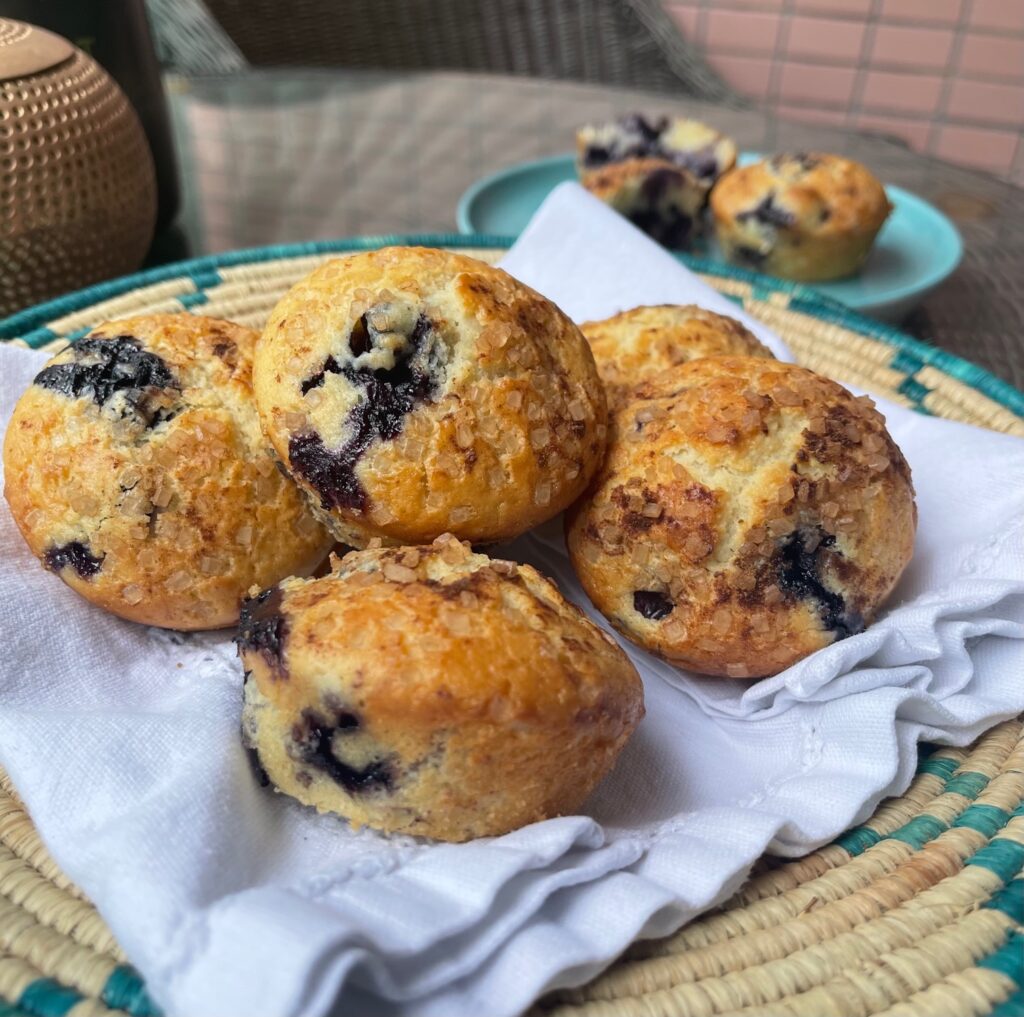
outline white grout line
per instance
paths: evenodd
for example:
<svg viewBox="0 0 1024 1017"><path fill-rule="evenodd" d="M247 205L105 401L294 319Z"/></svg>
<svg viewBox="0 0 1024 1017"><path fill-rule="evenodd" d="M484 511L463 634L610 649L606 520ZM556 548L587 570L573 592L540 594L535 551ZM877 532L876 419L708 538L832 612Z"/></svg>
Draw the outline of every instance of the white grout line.
<svg viewBox="0 0 1024 1017"><path fill-rule="evenodd" d="M845 124L848 128L856 129L857 118L863 110L863 97L868 76L875 68L872 63L871 58L877 32L877 26L881 16L882 0L872 0L871 8L865 20L865 30L862 42L859 63L847 107Z"/></svg>
<svg viewBox="0 0 1024 1017"><path fill-rule="evenodd" d="M970 22L973 0L962 0L959 18L954 29L953 42L946 71L943 77L939 98L932 121L925 150L929 154L935 156L942 128L946 124L948 117L948 109L952 93L953 85L957 78L956 72L959 66L966 34Z"/></svg>

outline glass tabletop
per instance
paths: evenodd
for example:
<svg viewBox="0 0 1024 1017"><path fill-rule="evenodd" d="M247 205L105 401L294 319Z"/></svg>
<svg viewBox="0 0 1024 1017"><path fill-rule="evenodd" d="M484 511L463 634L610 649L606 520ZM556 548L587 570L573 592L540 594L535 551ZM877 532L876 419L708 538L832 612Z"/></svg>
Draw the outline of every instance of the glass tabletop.
<svg viewBox="0 0 1024 1017"><path fill-rule="evenodd" d="M457 73L405 74L330 70L258 70L228 77L168 80L168 89L184 185L182 222L191 254L212 253L244 247L363 234L454 231L457 198L475 180L510 164L571 151L577 125L639 109L684 114L708 121L748 150L821 149L845 154L867 164L885 182L913 191L939 207L955 221L964 238L965 256L961 267L902 324L908 332L983 366L1020 388L1024 381L1024 190L989 176L914 153L901 142L877 136L782 121L756 109L740 109L614 87Z"/></svg>

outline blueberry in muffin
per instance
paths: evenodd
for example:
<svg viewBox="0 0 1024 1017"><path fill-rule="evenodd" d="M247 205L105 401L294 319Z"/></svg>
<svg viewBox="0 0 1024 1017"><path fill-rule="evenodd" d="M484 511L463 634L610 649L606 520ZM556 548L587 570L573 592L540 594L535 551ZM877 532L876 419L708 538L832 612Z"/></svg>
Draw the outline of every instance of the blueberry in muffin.
<svg viewBox="0 0 1024 1017"><path fill-rule="evenodd" d="M296 486L278 470L261 434L251 388L251 365L257 334L229 322L185 314L129 318L102 325L53 358L39 373L17 404L4 441L5 495L26 542L42 564L88 600L130 620L177 629L218 628L238 620L240 602L252 584L269 585L286 576L312 570L334 542L312 516Z"/></svg>
<svg viewBox="0 0 1024 1017"><path fill-rule="evenodd" d="M835 383L801 367L759 357L713 357L682 364L638 385L611 418L609 456L589 492L567 513L567 542L572 563L590 599L623 635L673 663L696 672L739 678L768 676L868 625L910 560L917 522L909 467L868 398L856 398Z"/></svg>
<svg viewBox="0 0 1024 1017"><path fill-rule="evenodd" d="M277 789L320 811L339 813L357 825L454 841L498 834L555 815L575 812L610 768L643 714L642 682L622 650L530 566L487 558L446 534L428 546L369 549L347 553L328 576L312 580L290 579L253 597L243 608L238 641L245 677L242 735L260 770Z"/></svg>
<svg viewBox="0 0 1024 1017"><path fill-rule="evenodd" d="M452 252L417 248L389 248L327 262L293 287L274 309L259 344L253 369L256 398L265 432L319 516L343 542L359 548L377 536L387 543L426 543L447 530L477 543L511 538L560 512L582 492L602 457L605 443L605 399L588 345L579 330L555 305L497 268Z"/></svg>
<svg viewBox="0 0 1024 1017"><path fill-rule="evenodd" d="M577 166L582 185L664 246L677 249L686 247L700 231L709 193L718 178L733 166L737 155L734 142L699 121L666 117L650 120L634 112L614 122L583 127L577 133Z"/></svg>
<svg viewBox="0 0 1024 1017"><path fill-rule="evenodd" d="M892 208L882 186L866 167L851 160L825 153L782 154L729 172L719 182L712 195L711 204L718 241L726 256L736 263L785 278L808 281L836 279L854 274L865 260L878 233Z"/></svg>

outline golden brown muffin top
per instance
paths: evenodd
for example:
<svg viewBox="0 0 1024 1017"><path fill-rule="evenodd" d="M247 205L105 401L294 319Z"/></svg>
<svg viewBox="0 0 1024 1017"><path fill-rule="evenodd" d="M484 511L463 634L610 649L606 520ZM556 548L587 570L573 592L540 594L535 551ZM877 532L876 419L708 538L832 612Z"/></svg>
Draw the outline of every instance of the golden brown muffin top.
<svg viewBox="0 0 1024 1017"><path fill-rule="evenodd" d="M622 404L632 387L673 367L703 357L727 355L753 356L773 359L772 353L748 329L735 319L692 305L665 305L634 307L604 320L585 323L580 327L590 345L612 408Z"/></svg>
<svg viewBox="0 0 1024 1017"><path fill-rule="evenodd" d="M746 218L779 228L793 228L823 236L854 231L877 231L892 209L882 184L863 164L834 154L811 152L777 155L753 164L733 169L719 180L711 195L711 206L716 218L742 220Z"/></svg>
<svg viewBox="0 0 1024 1017"><path fill-rule="evenodd" d="M608 457L590 492L568 514L570 554L591 599L622 631L676 662L699 671L741 677L774 673L812 650L860 628L891 588L910 556L916 517L909 467L869 399L854 397L838 384L798 366L765 359L724 357L692 361L638 386L631 401L615 413Z"/></svg>
<svg viewBox="0 0 1024 1017"><path fill-rule="evenodd" d="M328 262L293 287L275 307L257 348L254 387L264 428L293 475L318 499L341 538L360 546L376 535L390 542L425 542L447 530L477 541L511 537L560 511L581 492L604 451L606 405L590 350L577 327L556 306L503 271L461 254L422 248L387 248Z"/></svg>
<svg viewBox="0 0 1024 1017"><path fill-rule="evenodd" d="M240 599L253 583L270 583L290 573L308 571L325 555L332 541L310 514L297 488L280 474L261 434L251 391L251 364L257 333L229 322L182 313L131 318L105 323L53 358L18 402L5 439L5 492L15 519L33 553L86 598L130 620L182 629L222 627L237 621Z"/></svg>
<svg viewBox="0 0 1024 1017"><path fill-rule="evenodd" d="M631 727L643 713L639 677L618 645L561 596L556 587L529 565L487 558L446 533L427 547L370 548L333 559L334 572L316 580L290 579L248 601L241 620L239 644L246 661L260 657L270 677L259 682L262 693L283 709L299 709L314 691L342 692L347 703L383 723L399 720L410 729L455 726L464 721L507 722L534 720L553 727L570 722L587 723L593 714L628 710L620 722Z"/></svg>

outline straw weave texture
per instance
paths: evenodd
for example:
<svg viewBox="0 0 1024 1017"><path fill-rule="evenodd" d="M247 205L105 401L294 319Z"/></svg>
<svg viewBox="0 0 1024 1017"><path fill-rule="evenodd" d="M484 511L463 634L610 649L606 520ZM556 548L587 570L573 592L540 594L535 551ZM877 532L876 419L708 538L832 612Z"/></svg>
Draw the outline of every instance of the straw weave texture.
<svg viewBox="0 0 1024 1017"><path fill-rule="evenodd" d="M860 317L800 286L776 282L735 269L726 273L689 258L699 275L782 335L801 364L839 380L932 414L1024 436L1024 394L965 361L907 337L889 327ZM314 245L291 245L251 252L251 260L236 261L232 256L182 263L181 273L136 287L105 299L88 299L111 289L102 285L0 322L0 337L47 350L60 348L65 340L78 338L98 322L129 315L190 310L260 328L283 292L322 261L373 245L373 241ZM504 249L472 243L447 245L490 263L499 259ZM51 307L57 314L40 322L39 313ZM441 241L446 237L414 238L420 242ZM318 247L317 253L292 253L308 247ZM393 243L411 238L379 238Z"/></svg>
<svg viewBox="0 0 1024 1017"><path fill-rule="evenodd" d="M1024 730L1019 720L997 726L968 748L923 753L915 779L903 795L883 803L867 823L801 860L783 863L766 857L732 900L667 939L636 944L603 975L583 988L557 993L536 1005L530 1017L705 1017L783 1015L863 1017L947 1017L1024 1015ZM55 866L7 778L0 770L0 1017L84 1017L119 1012L148 1017L157 1011L95 909ZM704 278L779 332L805 366L927 412L1024 436L1020 392L991 386L982 372L955 358L933 357L918 344L794 289L778 288L740 276L709 273ZM40 348L57 348L102 320L132 314L189 309L259 327L283 291L331 253L277 250L212 266L206 264L126 289L100 287L0 325L0 336ZM475 244L466 252L493 262L502 250Z"/></svg>

